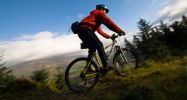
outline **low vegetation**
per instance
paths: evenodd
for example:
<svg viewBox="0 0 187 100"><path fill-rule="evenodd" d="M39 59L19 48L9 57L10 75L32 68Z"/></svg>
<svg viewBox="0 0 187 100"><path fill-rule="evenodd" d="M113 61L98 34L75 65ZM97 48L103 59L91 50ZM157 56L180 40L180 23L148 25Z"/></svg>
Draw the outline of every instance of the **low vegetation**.
<svg viewBox="0 0 187 100"><path fill-rule="evenodd" d="M5 91L1 94L0 99L3 100L35 100L33 99L42 100L48 100L75 99L79 100L102 99L106 99L110 100L117 99L125 100L123 99L132 100L186 100L187 98L187 61L187 57L179 58L181 57L174 57L170 58L163 59L166 60L161 62L159 61L149 60L141 64L138 69L133 71L126 77L121 77L112 72L109 73L104 81L100 81L93 90L92 90L87 93L81 94L77 94L73 92L68 90L62 78L63 74L56 75L56 80L49 81L47 85L43 88L38 87L38 82L28 79L17 79L8 87L9 91Z"/></svg>
<svg viewBox="0 0 187 100"><path fill-rule="evenodd" d="M0 67L0 94L1 94L8 89L6 88L8 87L15 81L15 77L12 75L11 74L11 70L10 70L6 67L3 65L6 64L2 62L2 57L0 57L0 62L1 60Z"/></svg>

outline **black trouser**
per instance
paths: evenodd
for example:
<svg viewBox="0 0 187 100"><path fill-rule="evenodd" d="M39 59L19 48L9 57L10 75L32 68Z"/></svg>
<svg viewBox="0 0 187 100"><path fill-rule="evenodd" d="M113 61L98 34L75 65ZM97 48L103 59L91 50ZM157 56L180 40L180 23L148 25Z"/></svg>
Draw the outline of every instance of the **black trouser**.
<svg viewBox="0 0 187 100"><path fill-rule="evenodd" d="M88 29L80 29L80 31L78 35L79 37L82 41L84 43L89 46L88 50L89 48L89 55L90 55L97 50L101 60L104 68L107 68L107 62L105 53L104 48L102 43L93 31Z"/></svg>

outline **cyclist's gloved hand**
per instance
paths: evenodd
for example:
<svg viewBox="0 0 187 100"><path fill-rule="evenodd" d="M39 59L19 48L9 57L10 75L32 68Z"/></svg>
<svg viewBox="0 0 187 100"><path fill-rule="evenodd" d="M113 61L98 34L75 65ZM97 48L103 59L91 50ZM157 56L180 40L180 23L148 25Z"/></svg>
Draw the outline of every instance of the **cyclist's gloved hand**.
<svg viewBox="0 0 187 100"><path fill-rule="evenodd" d="M112 40L116 40L114 39L118 37L118 36L114 34L111 36L111 37Z"/></svg>
<svg viewBox="0 0 187 100"><path fill-rule="evenodd" d="M119 35L120 36L127 34L123 31L117 34Z"/></svg>

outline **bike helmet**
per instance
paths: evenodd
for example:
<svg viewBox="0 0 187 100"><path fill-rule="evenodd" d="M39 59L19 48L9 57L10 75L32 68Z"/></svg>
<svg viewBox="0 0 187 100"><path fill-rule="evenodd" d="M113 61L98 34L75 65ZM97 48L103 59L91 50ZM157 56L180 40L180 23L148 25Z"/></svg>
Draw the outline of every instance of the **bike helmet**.
<svg viewBox="0 0 187 100"><path fill-rule="evenodd" d="M109 10L105 5L101 4L97 5L96 4L96 9L101 10L99 9L103 9L106 10L106 14L107 12L108 14Z"/></svg>

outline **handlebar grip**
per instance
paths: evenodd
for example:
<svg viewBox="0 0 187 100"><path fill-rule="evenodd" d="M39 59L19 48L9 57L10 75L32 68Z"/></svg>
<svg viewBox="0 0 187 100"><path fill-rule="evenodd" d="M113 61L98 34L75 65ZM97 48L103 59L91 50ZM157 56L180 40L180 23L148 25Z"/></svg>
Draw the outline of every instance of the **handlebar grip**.
<svg viewBox="0 0 187 100"><path fill-rule="evenodd" d="M113 34L111 37L112 40L116 40L114 39L118 37L118 35L114 34Z"/></svg>

